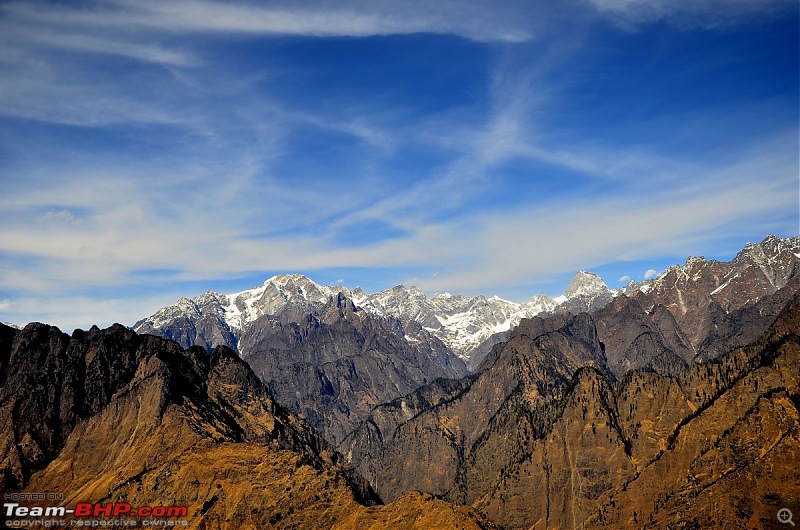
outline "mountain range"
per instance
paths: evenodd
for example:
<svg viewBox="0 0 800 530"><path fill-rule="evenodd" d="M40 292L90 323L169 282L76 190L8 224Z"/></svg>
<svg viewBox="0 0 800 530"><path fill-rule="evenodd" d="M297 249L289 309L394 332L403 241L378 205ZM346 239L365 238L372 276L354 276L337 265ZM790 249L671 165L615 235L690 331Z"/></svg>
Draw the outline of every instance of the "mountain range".
<svg viewBox="0 0 800 530"><path fill-rule="evenodd" d="M601 307L617 294L595 274L581 271L573 278L564 294L553 299L544 294L532 297L527 303L519 304L494 296L488 298L482 295L469 298L463 296L438 293L429 298L418 288L399 285L388 290L368 295L359 288L352 290L344 286L323 286L300 274L280 275L269 278L259 287L228 295L209 291L192 299L182 298L176 304L161 309L151 316L137 322L132 328L138 332L155 334L173 339L185 346L201 345L209 349L221 343L238 350L241 338L256 320L264 316L280 316L289 321L302 320L306 314L325 305L331 299L340 295L350 299L355 305L374 317L391 318L419 323L425 331L442 341L450 350L467 363L477 364L480 346L494 334L509 330L523 318L546 312L566 311L579 312Z"/></svg>
<svg viewBox="0 0 800 530"><path fill-rule="evenodd" d="M796 503L800 490L800 480L793 468L800 454L800 297L796 293L772 325L753 344L728 352L711 362L695 364L677 375L667 376L650 371L633 370L616 380L604 366L603 350L593 319L588 313L524 320L508 341L496 347L476 375L459 381L429 385L404 398L379 406L340 449L385 500L391 500L407 490L425 491L457 503L476 507L503 528L680 528L755 528L769 526L779 507Z"/></svg>
<svg viewBox="0 0 800 530"><path fill-rule="evenodd" d="M594 273L578 272L563 296L517 304L494 297L426 296L418 289L399 286L370 296L359 289L320 286L302 275L273 276L258 288L231 295L208 293L163 309L136 324L136 333L122 326L65 335L53 327L32 323L20 330L0 325L0 467L3 489L68 492L69 500L186 504L194 528L607 528L771 528L781 507L799 510L800 480L794 469L800 450L800 238L768 238L745 247L729 263L692 257L652 280L611 290Z"/></svg>
<svg viewBox="0 0 800 530"><path fill-rule="evenodd" d="M137 332L154 334L175 340L184 346L199 345L209 350L215 345L225 345L247 357L248 345L239 343L260 317L273 316L288 322L300 322L310 313L318 311L335 297L343 296L372 317L397 319L404 323L415 322L421 326L422 332L437 338L473 371L493 345L503 340L505 334L523 319L542 314L596 312L623 295L638 302L643 309L668 317L661 308L666 309L680 329L672 345L680 352L679 356L689 363L697 354L707 355L708 346L703 344L714 316L738 311L785 286L800 268L800 238L780 238L768 235L761 243L747 244L730 263L695 257L688 258L683 266L672 266L655 279L631 283L617 290L610 289L596 274L584 271L577 272L563 294L552 299L542 293L521 304L495 297L476 296L471 298L447 293L428 296L415 287L397 286L388 290L368 295L359 288L352 290L344 286L322 286L299 274L270 277L260 287L228 295L209 291L192 299L185 298L136 323L132 328Z"/></svg>

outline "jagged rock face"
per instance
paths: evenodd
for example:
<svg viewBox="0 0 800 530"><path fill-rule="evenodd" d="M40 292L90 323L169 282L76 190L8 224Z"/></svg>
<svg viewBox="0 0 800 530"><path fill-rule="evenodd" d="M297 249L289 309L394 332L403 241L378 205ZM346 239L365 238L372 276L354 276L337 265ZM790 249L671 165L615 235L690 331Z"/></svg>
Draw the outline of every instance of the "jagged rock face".
<svg viewBox="0 0 800 530"><path fill-rule="evenodd" d="M752 528L774 519L778 507L799 498L800 482L794 469L800 455L800 296L796 296L760 340L753 345L733 351L710 363L693 365L674 377L647 371L633 371L617 382L595 367L574 368L592 358L578 354L562 333L549 332L533 339L521 332L493 350L479 374L447 386L441 382L377 409L351 439L349 457L378 491L390 498L400 489L419 489L477 507L504 528L651 527L711 527ZM526 321L532 335L556 324L545 318Z"/></svg>
<svg viewBox="0 0 800 530"><path fill-rule="evenodd" d="M653 371L665 375L675 375L683 371L689 363L707 361L753 341L763 334L798 288L798 241L768 237L761 244L747 246L731 263L709 262L701 258L690 258L685 267L674 267L656 280L620 294L604 307L593 314L601 340L605 346L609 367L618 379L630 370L640 369Z"/></svg>
<svg viewBox="0 0 800 530"><path fill-rule="evenodd" d="M753 342L773 323L782 310L800 288L800 276L793 276L785 286L773 294L765 296L740 308L726 313L717 303L710 304L709 313L715 314L715 318L710 319L711 323L703 340L697 348L698 353L694 360L698 362L706 362L714 359L733 349L744 346Z"/></svg>
<svg viewBox="0 0 800 530"><path fill-rule="evenodd" d="M276 404L250 368L231 350L221 346L209 354L200 348L183 349L177 343L150 336L138 335L118 324L104 331L94 327L87 333L77 329L71 338L52 326L30 324L20 331L9 333L6 327L2 344L4 364L0 377L0 400L3 404L0 420L3 429L1 458L5 488L20 487L28 481L32 473L48 464L73 443L80 458L104 458L109 455L77 448L87 446L87 439L81 432L98 423L124 423L127 429L139 428L135 417L139 414L161 421L167 410L189 417L200 426L205 422L214 426L214 436L231 441L277 441L281 447L322 451L326 444L299 421ZM107 432L119 430L115 427L96 432L107 438L94 444L100 448L116 439ZM130 407L131 422L120 421L124 407ZM154 441L149 449L157 453L165 449ZM246 413L249 421L235 421ZM133 460L130 465L141 465L142 460Z"/></svg>
<svg viewBox="0 0 800 530"><path fill-rule="evenodd" d="M417 489L470 504L491 490L495 476L535 432L542 432L549 423L553 411L550 406L563 395L575 370L582 366L593 366L605 371L605 360L591 318L585 314L553 317L556 324L538 319L524 323L519 328L535 333L532 337L519 330L503 347L494 349L477 375L447 384L440 382L418 391L410 396L376 408L371 417L342 444L342 450L384 499L393 499L403 490ZM506 433L500 441L492 433ZM521 427L527 422L528 430Z"/></svg>
<svg viewBox="0 0 800 530"><path fill-rule="evenodd" d="M672 313L696 354L720 316L740 309L776 292L787 285L800 271L800 238L786 239L769 236L762 243L748 245L730 262L707 261L703 258L689 258L683 267L673 267L656 279L630 294L645 309L661 304Z"/></svg>
<svg viewBox="0 0 800 530"><path fill-rule="evenodd" d="M604 345L609 369L618 379L630 370L648 370L667 375L675 375L685 370L693 355L672 315L661 306L651 316L636 301L621 295L593 315L600 340Z"/></svg>
<svg viewBox="0 0 800 530"><path fill-rule="evenodd" d="M117 390L133 377L139 360L154 341L164 342L151 337L140 338L121 326L110 328L105 334L94 328L87 333L77 330L71 338L53 327L40 324L30 324L21 331L15 332L3 327L0 379L0 424L3 430L0 442L0 458L3 464L2 486L6 488L18 487L27 482L32 472L49 462L60 450L69 434L79 422L103 409ZM163 349L167 352L180 349L175 343L167 343Z"/></svg>
<svg viewBox="0 0 800 530"><path fill-rule="evenodd" d="M136 506L170 504L188 506L188 524L193 528L266 528L271 527L318 528L321 520L330 528L349 528L361 524L405 528L396 521L418 517L421 525L486 529L487 525L473 509L454 506L422 494L408 494L392 505L367 509L363 503L377 500L358 476L342 466L327 444L290 413L277 405L247 364L228 348L218 347L210 355L200 348L184 350L175 343L150 336L139 336L120 326L67 336L48 326L32 325L19 332L0 326L3 407L2 464L5 491L27 487L27 491L64 493L64 506L79 502L126 502ZM62 390L60 395L40 393L56 384ZM37 460L26 458L35 452Z"/></svg>
<svg viewBox="0 0 800 530"><path fill-rule="evenodd" d="M552 305L536 313L549 314L566 311L574 313L588 311L593 313L613 372L619 377L629 369L655 370L663 374L675 374L684 368L684 364L710 359L756 339L770 324L797 287L800 264L800 238L782 239L769 235L762 243L748 245L730 262L707 261L703 258L689 258L684 266L674 266L657 279L630 284L616 291L609 289L596 275L582 271L575 276L563 296L555 298ZM492 345L506 341L510 335L508 331L490 336L477 346L471 355L469 369L475 369L477 360L488 352ZM766 301L784 287L790 289L775 302ZM635 322L626 322L625 315L632 317Z"/></svg>
<svg viewBox="0 0 800 530"><path fill-rule="evenodd" d="M183 298L170 308L163 309L152 318L138 322L134 327L138 333L154 335L176 341L183 347L200 346L210 352L216 345L224 345L232 349L236 350L238 346L238 340L231 328L222 316L224 312L221 295L209 292L193 300Z"/></svg>
<svg viewBox="0 0 800 530"><path fill-rule="evenodd" d="M243 357L267 384L279 402L298 413L332 443L337 444L359 423L366 418L373 407L411 392L421 386L441 377L457 378L467 374L466 365L459 359L451 355L442 343L422 331L419 325L413 322L404 323L396 319L378 319L355 307L349 299L340 294L337 299L299 323L266 316L257 321L242 337Z"/></svg>

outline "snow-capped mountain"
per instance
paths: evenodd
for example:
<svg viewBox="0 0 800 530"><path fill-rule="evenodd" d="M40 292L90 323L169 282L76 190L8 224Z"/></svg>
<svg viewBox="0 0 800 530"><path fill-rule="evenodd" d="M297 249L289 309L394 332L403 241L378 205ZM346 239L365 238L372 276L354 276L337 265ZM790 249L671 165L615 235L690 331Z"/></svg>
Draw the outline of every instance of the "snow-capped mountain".
<svg viewBox="0 0 800 530"><path fill-rule="evenodd" d="M615 292L606 286L599 277L591 273L579 272L571 282L565 294L554 300L543 294L521 304L494 296L489 298L481 295L470 298L446 293L438 293L429 298L419 288L399 286L380 292L368 295L359 288L351 290L343 286L323 286L300 274L272 276L259 287L227 295L210 291L191 299L183 298L135 324L133 329L138 332L157 334L177 341L184 346L200 345L208 349L218 344L224 344L236 350L243 330L260 317L280 315L288 322L298 322L339 294L349 297L354 304L374 316L418 323L426 331L443 342L455 354L467 362L478 346L494 335L508 330L517 325L521 319L545 312L562 311L580 312L603 305Z"/></svg>
<svg viewBox="0 0 800 530"><path fill-rule="evenodd" d="M374 314L393 316L397 318L415 320L444 343L463 359L468 359L470 352L488 336L509 329L527 314L522 305L496 297L487 298L483 296L468 298L464 296L438 293L429 299L416 287L406 288L401 285L391 289L368 296L360 303L364 309Z"/></svg>
<svg viewBox="0 0 800 530"><path fill-rule="evenodd" d="M153 315L136 323L132 328L139 333L151 333L175 340L185 347L199 345L209 349L216 345L224 344L238 351L238 341L242 331L261 316L283 314L288 322L304 318L314 308L322 306L339 293L350 296L350 291L345 287L322 286L300 274L272 276L259 287L227 295L209 291L192 299L182 298L172 305L162 308Z"/></svg>
<svg viewBox="0 0 800 530"><path fill-rule="evenodd" d="M765 297L772 295L795 279L800 272L800 237L782 238L770 235L759 243L748 243L729 263L697 257L689 257L683 266L676 265L669 268L657 278L643 284L627 295L636 300L645 308L664 307L673 315L693 348L698 352L709 329L716 326L716 313L723 315L731 313L752 305Z"/></svg>
<svg viewBox="0 0 800 530"><path fill-rule="evenodd" d="M617 295L618 291L612 289L607 286L598 275L585 271L579 271L571 281L564 294L554 299L554 301L559 310L565 310L573 313L577 313L587 311L593 311L601 308Z"/></svg>
<svg viewBox="0 0 800 530"><path fill-rule="evenodd" d="M392 316L397 318L415 320L444 343L461 358L468 362L477 348L493 335L507 331L518 324L522 318L528 318L545 312L564 311L578 312L601 307L616 293L606 286L599 277L591 273L579 272L571 282L566 293L553 300L544 294L532 297L527 303L520 304L494 296L489 298L479 295L471 298L447 293L438 293L429 298L416 287L406 288L401 285L385 291L362 297L357 303L366 310L374 314Z"/></svg>
<svg viewBox="0 0 800 530"><path fill-rule="evenodd" d="M281 314L287 322L302 320L314 307L320 307L339 294L351 299L355 305L375 316L417 322L426 331L440 340L467 363L479 347L485 349L491 337L515 327L523 319L544 313L597 311L619 295L638 298L644 307L662 303L681 321L688 311L683 298L699 301L705 307L712 298L725 311L738 308L766 294L772 294L797 274L800 261L800 238L781 238L769 235L762 243L749 244L730 262L707 261L703 258L689 258L683 266L675 265L653 280L630 284L618 290L611 289L595 274L585 271L578 272L561 295L552 299L543 294L521 304L495 297L476 296L471 298L439 292L430 297L414 286L407 288L401 285L370 295L359 288L351 290L344 286L323 286L300 274L271 277L259 287L228 295L208 292L191 300L184 298L136 324L133 328L139 332L160 334L186 345L199 344L208 348L215 344L226 344L235 349L242 330L261 316Z"/></svg>

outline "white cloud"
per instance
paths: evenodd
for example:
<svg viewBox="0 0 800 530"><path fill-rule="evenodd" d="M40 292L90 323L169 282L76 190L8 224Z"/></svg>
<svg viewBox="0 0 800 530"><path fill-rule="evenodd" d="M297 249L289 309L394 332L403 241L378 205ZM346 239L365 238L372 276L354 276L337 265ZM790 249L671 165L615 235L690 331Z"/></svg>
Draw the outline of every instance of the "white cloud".
<svg viewBox="0 0 800 530"><path fill-rule="evenodd" d="M652 269L648 269L644 274L644 278L647 279L651 279L657 276L658 274L657 270Z"/></svg>
<svg viewBox="0 0 800 530"><path fill-rule="evenodd" d="M68 28L62 30L43 27L39 25L26 25L22 23L10 24L6 23L1 25L4 35L17 46L24 43L50 47L56 50L70 50L95 54L110 54L168 66L186 67L195 66L199 64L196 58L180 50L172 50L161 46L150 44L143 44L123 35L85 35L73 33L74 29Z"/></svg>
<svg viewBox="0 0 800 530"><path fill-rule="evenodd" d="M540 7L515 2L504 4L480 1L458 2L376 2L353 0L333 4L323 1L309 2L229 3L201 0L176 0L168 3L150 0L117 0L96 8L73 9L53 6L31 5L19 2L7 4L2 10L14 16L43 23L112 28L127 31L131 29L172 32L212 32L317 36L352 36L356 37L426 32L458 35L472 40L518 42L532 39L538 15L547 13Z"/></svg>
<svg viewBox="0 0 800 530"><path fill-rule="evenodd" d="M48 223L58 224L75 225L82 223L82 220L80 219L68 209L51 209L39 217L41 220Z"/></svg>
<svg viewBox="0 0 800 530"><path fill-rule="evenodd" d="M130 326L140 319L155 312L160 308L173 303L188 293L166 290L158 295L110 298L99 296L57 294L50 296L42 296L30 295L22 297L14 301L14 324L21 327L30 322L42 322L58 326L64 332L69 333L78 328L86 330L94 325L104 328L116 323Z"/></svg>
<svg viewBox="0 0 800 530"><path fill-rule="evenodd" d="M627 275L623 275L625 276L620 277L618 281L621 283L627 283L631 281L631 277Z"/></svg>
<svg viewBox="0 0 800 530"><path fill-rule="evenodd" d="M112 180L101 166L96 174L58 175L59 181L37 186L37 193L9 189L0 199L0 212L7 213L0 227L0 251L6 256L35 256L34 265L2 271L0 289L53 293L99 286L122 286L137 282L136 270L150 269L176 270L174 281L232 278L267 270L310 270L333 267L422 267L441 271L437 277L421 277L417 286L434 291L487 291L521 284L579 268L589 268L620 259L644 259L698 249L713 236L712 228L722 226L759 232L759 220L772 219L775 212L796 210L796 161L783 145L794 140L791 134L781 139L769 139L729 167L700 167L655 196L623 191L598 201L596 197L572 196L558 201L499 211L469 211L444 221L415 213L436 207L441 200L455 200L448 186L460 184L453 173L426 189L425 183L382 205L387 219L400 223L409 235L355 248L343 248L326 232L294 231L300 221L323 227L333 218L345 225L360 217L362 209L352 207L379 199L382 190L356 184L335 191L336 201L327 189L306 189L299 195L293 182L253 182L247 165L227 169L239 182L165 171L150 175L121 172ZM47 223L25 223L23 212L44 210ZM83 211L80 223L74 223L72 211ZM272 235L254 235L260 227L268 228ZM763 176L757 183L751 175Z"/></svg>
<svg viewBox="0 0 800 530"><path fill-rule="evenodd" d="M690 28L711 28L733 24L758 18L770 17L789 12L794 9L793 2L778 0L695 0L691 1L677 0L588 0L588 2L600 12L612 15L615 23L625 25L631 28L641 25L663 20L681 27Z"/></svg>

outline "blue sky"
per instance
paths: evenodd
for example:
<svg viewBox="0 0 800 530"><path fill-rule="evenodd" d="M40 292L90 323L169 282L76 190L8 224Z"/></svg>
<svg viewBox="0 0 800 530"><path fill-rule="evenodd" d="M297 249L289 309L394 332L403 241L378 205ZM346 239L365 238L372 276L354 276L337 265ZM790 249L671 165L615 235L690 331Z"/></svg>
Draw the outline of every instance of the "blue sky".
<svg viewBox="0 0 800 530"><path fill-rule="evenodd" d="M363 1L243 2L127 0L55 2L13 1L0 2L0 321L45 321L67 329L120 322L128 325L179 298L211 290L231 292L256 286L275 273L302 272L321 283L340 283L374 292L402 283L433 292L498 295L521 303L537 293L560 294L577 269L596 271L613 287L697 255L727 260L745 245L770 235L798 236L798 3L793 0L569 0L555 4L541 1Z"/></svg>

